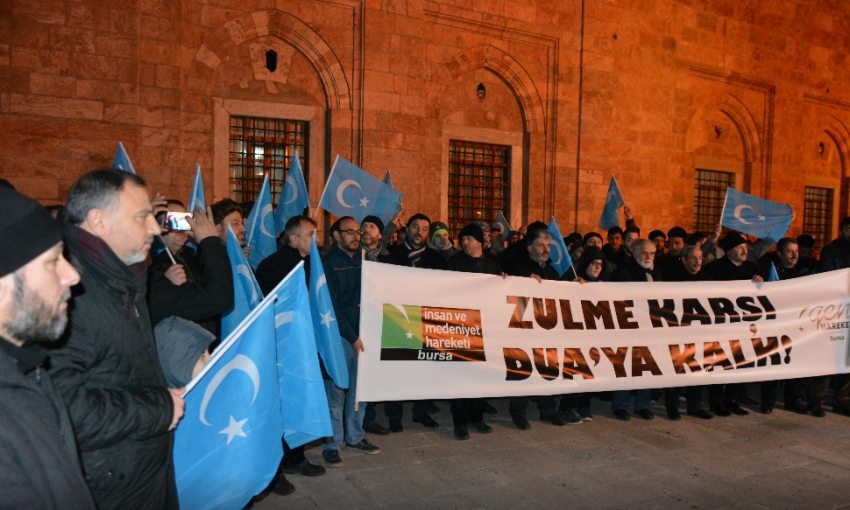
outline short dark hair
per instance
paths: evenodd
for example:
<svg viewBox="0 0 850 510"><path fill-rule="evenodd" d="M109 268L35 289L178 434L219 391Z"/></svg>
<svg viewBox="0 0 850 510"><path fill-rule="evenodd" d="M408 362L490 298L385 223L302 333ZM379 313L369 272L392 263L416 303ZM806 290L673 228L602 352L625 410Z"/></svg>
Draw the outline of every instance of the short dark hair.
<svg viewBox="0 0 850 510"><path fill-rule="evenodd" d="M798 235L797 240L799 247L804 248L814 248L815 242L813 236L807 234L803 234L799 236Z"/></svg>
<svg viewBox="0 0 850 510"><path fill-rule="evenodd" d="M167 199L166 202L169 205L178 205L184 208L186 208L186 206L181 200L177 199Z"/></svg>
<svg viewBox="0 0 850 510"><path fill-rule="evenodd" d="M286 223L283 235L284 235L284 240L288 243L290 237L294 235L301 235L302 225L305 221L315 227L318 225L312 218L298 215L290 218Z"/></svg>
<svg viewBox="0 0 850 510"><path fill-rule="evenodd" d="M238 203L231 199L225 198L215 203L210 206L213 214L214 224L219 225L224 219L226 217L234 212L239 212L244 218L243 209Z"/></svg>
<svg viewBox="0 0 850 510"><path fill-rule="evenodd" d="M798 244L799 245L797 239L790 237L786 237L781 239L777 243L777 251L780 252L784 251L788 246L790 244Z"/></svg>
<svg viewBox="0 0 850 510"><path fill-rule="evenodd" d="M847 226L850 225L850 216L846 217L840 222L839 227L839 232Z"/></svg>
<svg viewBox="0 0 850 510"><path fill-rule="evenodd" d="M612 235L618 234L623 235L623 229L618 226L615 226L608 229L607 234L609 236L614 236Z"/></svg>
<svg viewBox="0 0 850 510"><path fill-rule="evenodd" d="M145 181L137 175L117 168L98 168L83 175L74 183L69 191L65 206L65 222L77 226L83 224L89 212L94 209L111 210L114 206L118 195L128 181L140 187L146 187Z"/></svg>
<svg viewBox="0 0 850 510"><path fill-rule="evenodd" d="M685 229L679 226L674 226L668 231L667 235L667 239L675 237L682 239L684 241L688 237L687 233Z"/></svg>
<svg viewBox="0 0 850 510"><path fill-rule="evenodd" d="M343 216L345 217L341 217L335 221L332 225L330 229L330 233L332 234L341 230L341 223L346 220L352 220L356 222L353 217L349 216Z"/></svg>
<svg viewBox="0 0 850 510"><path fill-rule="evenodd" d="M420 220L428 221L429 225L432 223L429 217L424 214L420 213L417 213L410 217L407 223L408 226L415 221Z"/></svg>
<svg viewBox="0 0 850 510"><path fill-rule="evenodd" d="M628 227L624 230L623 234L624 238L627 234L632 233L636 233L639 238L640 234L640 230L639 228L635 226L630 226L632 227Z"/></svg>

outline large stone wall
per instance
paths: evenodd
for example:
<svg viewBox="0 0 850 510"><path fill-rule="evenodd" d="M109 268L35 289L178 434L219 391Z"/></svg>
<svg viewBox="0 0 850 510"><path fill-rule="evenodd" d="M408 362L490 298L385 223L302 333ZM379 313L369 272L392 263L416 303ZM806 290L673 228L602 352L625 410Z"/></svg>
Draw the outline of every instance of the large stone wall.
<svg viewBox="0 0 850 510"><path fill-rule="evenodd" d="M404 192L406 210L446 219L447 138L460 137L513 144L522 160L514 176L513 224L555 215L564 230L590 230L597 222L610 175L615 175L640 224L646 227L692 226L694 168L734 171L738 188L792 204L799 214L792 231L800 232L805 185L833 187L836 194L835 217L847 215L850 108L847 62L850 45L850 4L839 0L634 0L586 1L582 12L582 0L16 0L0 4L0 176L47 204L61 202L74 179L87 170L110 164L118 140L124 143L138 171L158 193L186 199L196 161L202 165L208 193L218 199L228 195L226 115L235 112L298 116L311 122L310 195L316 205L325 175L337 153L380 177L391 168L395 186ZM263 55L274 48L281 62L273 73L264 68ZM479 82L488 90L483 102L475 96Z"/></svg>

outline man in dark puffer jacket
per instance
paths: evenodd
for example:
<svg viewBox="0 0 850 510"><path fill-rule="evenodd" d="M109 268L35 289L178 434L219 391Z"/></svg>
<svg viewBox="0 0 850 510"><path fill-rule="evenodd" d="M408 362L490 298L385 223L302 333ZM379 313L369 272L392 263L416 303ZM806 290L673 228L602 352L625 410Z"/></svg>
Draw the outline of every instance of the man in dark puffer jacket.
<svg viewBox="0 0 850 510"><path fill-rule="evenodd" d="M71 314L71 326L66 343L52 352L51 378L68 405L82 459L85 476L99 509L158 509L178 507L172 452L173 430L184 412L183 390L169 390L158 360L145 298L146 276L145 263L153 236L160 233L143 179L117 169L99 169L84 175L72 187L67 198L65 241L72 260L82 276Z"/></svg>

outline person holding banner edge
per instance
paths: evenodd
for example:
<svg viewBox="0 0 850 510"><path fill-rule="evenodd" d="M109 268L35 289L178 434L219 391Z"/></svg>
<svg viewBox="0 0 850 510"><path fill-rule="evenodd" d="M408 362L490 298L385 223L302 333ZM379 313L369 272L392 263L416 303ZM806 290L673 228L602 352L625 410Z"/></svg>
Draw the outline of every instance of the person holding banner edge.
<svg viewBox="0 0 850 510"><path fill-rule="evenodd" d="M557 281L561 279L559 274L551 265L550 253L552 236L546 229L537 229L527 233L527 243L528 257L520 260L514 265L512 276L516 276L533 278L542 283L543 279ZM536 398L541 421L549 422L557 426L562 426L567 423L564 418L556 409L555 396L540 396ZM514 425L520 430L527 430L531 427L526 416L530 397L511 397L509 407L509 412ZM580 423L579 419L574 423Z"/></svg>
<svg viewBox="0 0 850 510"><path fill-rule="evenodd" d="M328 288L337 318L349 375L349 388L345 390L337 387L332 380L325 380L325 387L329 403L333 435L323 446L323 457L327 467L342 467L343 463L338 451L343 443L349 449L372 455L380 453L381 449L367 441L362 427L366 405L357 406L356 397L358 357L364 349L363 342L360 338L360 311L362 254L359 249L361 234L360 225L351 217L341 217L330 227L334 242L330 251L322 260Z"/></svg>

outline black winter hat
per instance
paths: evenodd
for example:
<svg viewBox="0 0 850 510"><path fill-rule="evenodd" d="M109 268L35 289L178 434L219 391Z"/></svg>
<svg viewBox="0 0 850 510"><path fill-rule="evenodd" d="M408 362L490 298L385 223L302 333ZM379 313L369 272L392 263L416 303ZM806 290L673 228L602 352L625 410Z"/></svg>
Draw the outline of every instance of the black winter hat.
<svg viewBox="0 0 850 510"><path fill-rule="evenodd" d="M590 232L584 235L583 242L586 244L589 239L593 237L596 237L599 238L601 242L603 240L602 235L596 232Z"/></svg>
<svg viewBox="0 0 850 510"><path fill-rule="evenodd" d="M729 251L729 250L738 246L741 244L745 244L748 242L743 237L736 232L732 232L727 235L719 242L719 246L725 251Z"/></svg>
<svg viewBox="0 0 850 510"><path fill-rule="evenodd" d="M450 235L448 227L445 223L438 221L431 223L430 227L429 236L429 241L433 241L434 237L439 231L443 231Z"/></svg>
<svg viewBox="0 0 850 510"><path fill-rule="evenodd" d="M0 278L19 269L58 243L62 240L62 230L60 226L47 210L35 201L11 189L0 186Z"/></svg>
<svg viewBox="0 0 850 510"><path fill-rule="evenodd" d="M361 225L367 222L372 223L378 227L379 231L383 234L385 227L383 221L379 218L373 215L368 215L362 220Z"/></svg>
<svg viewBox="0 0 850 510"><path fill-rule="evenodd" d="M659 236L665 239L666 241L667 237L663 231L659 230L654 230L649 233L648 238L650 240L654 239Z"/></svg>
<svg viewBox="0 0 850 510"><path fill-rule="evenodd" d="M459 235L459 239L461 239L465 236L470 236L477 240L480 244L484 245L484 236L483 232L479 226L473 223L472 223L465 226L461 231Z"/></svg>

